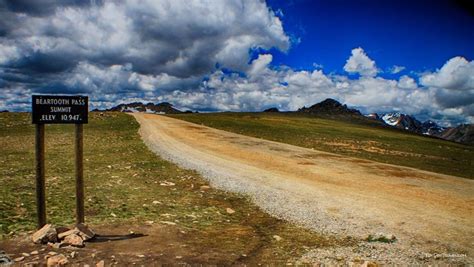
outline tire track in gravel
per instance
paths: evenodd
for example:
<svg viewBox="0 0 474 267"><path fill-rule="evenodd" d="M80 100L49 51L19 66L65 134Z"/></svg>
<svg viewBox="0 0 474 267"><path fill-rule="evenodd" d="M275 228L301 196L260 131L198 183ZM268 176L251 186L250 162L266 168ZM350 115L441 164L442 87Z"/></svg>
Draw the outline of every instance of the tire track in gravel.
<svg viewBox="0 0 474 267"><path fill-rule="evenodd" d="M398 241L393 246L398 252L412 250L443 253L455 251L466 254L469 259L473 256L474 246L471 238L474 234L474 181L467 179L349 157L231 133L164 116L148 114L137 113L132 114L141 125L140 133L147 146L161 156L183 167L196 170L209 180L213 186L227 190L246 194L258 205L275 216L295 222L320 232L360 238L379 232L396 234Z"/></svg>

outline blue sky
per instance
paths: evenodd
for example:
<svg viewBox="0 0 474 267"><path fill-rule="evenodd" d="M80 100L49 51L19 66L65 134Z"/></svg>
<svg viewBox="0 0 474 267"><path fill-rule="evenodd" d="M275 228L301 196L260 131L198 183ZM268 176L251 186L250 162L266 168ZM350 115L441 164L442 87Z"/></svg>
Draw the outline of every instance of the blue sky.
<svg viewBox="0 0 474 267"><path fill-rule="evenodd" d="M32 94L81 94L90 96L90 108L108 108L126 102L170 102L178 108L205 111L259 111L271 107L286 111L308 106L330 97L366 113L402 112L413 115L422 120L432 119L444 125L474 122L474 19L472 10L463 9L468 0L447 1L291 0L222 0L199 1L177 0L0 0L0 110L30 111Z"/></svg>
<svg viewBox="0 0 474 267"><path fill-rule="evenodd" d="M405 75L410 71L419 71L432 70L438 68L453 56L462 56L470 59L474 59L474 17L459 4L454 1L437 0L433 1L420 0L382 1L369 1L325 0L321 1L309 0L269 0L268 4L275 10L282 10L281 16L286 33L300 39L300 43L294 43L288 53L274 53L274 64L283 64L299 69L310 69L314 63L321 64L327 72L341 72L350 50L356 47L363 47L369 56L375 60L381 68L385 69L395 65L406 66Z"/></svg>

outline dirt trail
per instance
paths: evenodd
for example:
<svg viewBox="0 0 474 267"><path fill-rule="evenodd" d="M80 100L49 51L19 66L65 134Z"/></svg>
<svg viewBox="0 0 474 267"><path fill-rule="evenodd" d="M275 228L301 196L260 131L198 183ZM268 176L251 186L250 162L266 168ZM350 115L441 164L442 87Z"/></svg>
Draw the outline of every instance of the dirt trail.
<svg viewBox="0 0 474 267"><path fill-rule="evenodd" d="M260 206L265 210L276 216L297 222L318 231L365 238L369 234L380 232L394 234L398 239L395 246L399 249L417 248L418 252L427 253L461 253L471 260L474 254L474 181L461 178L343 156L240 135L206 127L163 116L147 114L133 114L141 125L140 132L147 145L162 156L182 166L196 170L209 180L213 186L247 194Z"/></svg>

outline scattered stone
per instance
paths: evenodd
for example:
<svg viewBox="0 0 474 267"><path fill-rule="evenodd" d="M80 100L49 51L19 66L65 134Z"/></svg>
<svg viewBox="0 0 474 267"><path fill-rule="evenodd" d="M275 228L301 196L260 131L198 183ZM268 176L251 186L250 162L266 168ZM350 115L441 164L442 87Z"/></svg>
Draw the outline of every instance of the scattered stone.
<svg viewBox="0 0 474 267"><path fill-rule="evenodd" d="M204 185L199 187L201 188L199 189L206 191L204 190L209 190L210 188L210 186Z"/></svg>
<svg viewBox="0 0 474 267"><path fill-rule="evenodd" d="M24 260L26 258L23 256L19 257L18 257L14 259L15 262L19 262Z"/></svg>
<svg viewBox="0 0 474 267"><path fill-rule="evenodd" d="M232 214L235 213L235 210L231 209L232 208L227 208L226 211L228 214Z"/></svg>
<svg viewBox="0 0 474 267"><path fill-rule="evenodd" d="M273 238L277 241L281 241L282 239L283 238L277 235L273 235Z"/></svg>
<svg viewBox="0 0 474 267"><path fill-rule="evenodd" d="M55 228L51 224L47 224L33 234L32 237L33 242L37 244L42 243L46 243L51 242L53 243L57 241L57 233Z"/></svg>
<svg viewBox="0 0 474 267"><path fill-rule="evenodd" d="M153 221L149 220L151 221L145 221L145 224L150 225L151 225L155 222Z"/></svg>
<svg viewBox="0 0 474 267"><path fill-rule="evenodd" d="M110 214L110 215L115 218L116 216L117 218L117 215L113 213Z"/></svg>
<svg viewBox="0 0 474 267"><path fill-rule="evenodd" d="M152 202L153 204L158 205L156 204L161 204L161 202L160 201L156 201L156 200Z"/></svg>
<svg viewBox="0 0 474 267"><path fill-rule="evenodd" d="M68 261L66 257L62 254L58 254L58 255L53 256L49 258L48 258L47 262L47 266L62 266L68 264Z"/></svg>
<svg viewBox="0 0 474 267"><path fill-rule="evenodd" d="M96 265L96 267L104 267L105 266L105 262L106 261L103 260L99 261Z"/></svg>
<svg viewBox="0 0 474 267"><path fill-rule="evenodd" d="M142 254L138 255L137 256L137 257L142 258L144 258L146 256Z"/></svg>
<svg viewBox="0 0 474 267"><path fill-rule="evenodd" d="M27 257L31 256L29 255L31 254L23 252L22 255L22 256Z"/></svg>
<svg viewBox="0 0 474 267"><path fill-rule="evenodd" d="M70 256L73 260L78 254L78 252L74 251L70 253Z"/></svg>
<svg viewBox="0 0 474 267"><path fill-rule="evenodd" d="M28 262L23 265L26 267L33 267L40 266L40 263L37 261L31 261L33 262Z"/></svg>
<svg viewBox="0 0 474 267"><path fill-rule="evenodd" d="M182 259L182 256L177 256L174 258L178 259Z"/></svg>
<svg viewBox="0 0 474 267"><path fill-rule="evenodd" d="M65 244L70 245L76 247L83 247L84 245L84 241L79 235L75 234L72 234L65 237L62 243Z"/></svg>
<svg viewBox="0 0 474 267"><path fill-rule="evenodd" d="M86 225L81 223L80 223L76 225L76 230L77 228L79 232L79 236L81 236L84 241L87 241L95 237L96 234Z"/></svg>
<svg viewBox="0 0 474 267"><path fill-rule="evenodd" d="M37 255L40 253L36 250L29 253L32 255Z"/></svg>
<svg viewBox="0 0 474 267"><path fill-rule="evenodd" d="M159 185L164 186L174 186L175 184L176 183L165 181L159 183L161 184Z"/></svg>
<svg viewBox="0 0 474 267"><path fill-rule="evenodd" d="M53 256L58 255L58 253L53 251L49 252L48 251L48 255Z"/></svg>

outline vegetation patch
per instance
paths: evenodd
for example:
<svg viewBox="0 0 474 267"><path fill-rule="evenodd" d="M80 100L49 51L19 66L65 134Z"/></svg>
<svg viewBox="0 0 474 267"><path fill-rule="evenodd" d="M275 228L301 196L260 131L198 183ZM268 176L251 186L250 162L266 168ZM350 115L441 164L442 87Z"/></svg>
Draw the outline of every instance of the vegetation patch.
<svg viewBox="0 0 474 267"><path fill-rule="evenodd" d="M186 244L181 244L197 251L204 248L224 263L235 262L251 263L268 262L285 262L297 258L310 248L351 245L357 241L350 239L341 239L330 236L324 236L270 216L262 211L243 196L210 188L206 181L193 171L184 170L171 163L160 158L146 148L137 132L139 126L132 116L115 112L98 113L94 112L90 114L90 123L84 126L84 166L86 222L92 226L109 225L163 225L187 233ZM36 225L34 150L34 126L29 113L1 113L0 118L0 148L0 234L3 241L9 240L19 234L34 230ZM48 222L57 225L70 225L74 223L75 209L73 125L46 125L46 185Z"/></svg>
<svg viewBox="0 0 474 267"><path fill-rule="evenodd" d="M474 147L430 137L424 136L389 128L366 120L352 119L341 117L319 117L308 115L285 113L235 113L226 112L222 113L192 114L169 115L170 116L195 123L240 134L319 150L386 163L410 167L472 179L474 178Z"/></svg>

